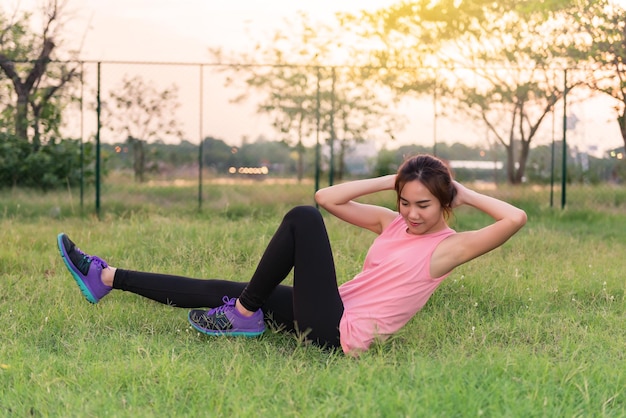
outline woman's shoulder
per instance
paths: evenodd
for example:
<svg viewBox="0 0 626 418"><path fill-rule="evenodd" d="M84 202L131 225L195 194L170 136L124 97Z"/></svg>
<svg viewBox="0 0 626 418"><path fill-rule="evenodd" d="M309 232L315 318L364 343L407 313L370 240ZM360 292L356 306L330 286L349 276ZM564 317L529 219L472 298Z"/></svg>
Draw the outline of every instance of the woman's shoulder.
<svg viewBox="0 0 626 418"><path fill-rule="evenodd" d="M382 231L383 233L388 230L393 230L403 226L404 224L404 220L401 215L397 212L390 212L384 219L382 222Z"/></svg>

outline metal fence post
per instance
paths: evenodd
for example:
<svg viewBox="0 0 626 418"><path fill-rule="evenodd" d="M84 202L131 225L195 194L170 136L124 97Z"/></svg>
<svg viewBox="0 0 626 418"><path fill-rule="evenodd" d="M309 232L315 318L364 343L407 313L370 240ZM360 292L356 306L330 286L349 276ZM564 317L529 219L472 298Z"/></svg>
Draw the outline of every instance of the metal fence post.
<svg viewBox="0 0 626 418"><path fill-rule="evenodd" d="M561 202L561 208L564 209L566 202L566 191L567 169L567 68L564 71L564 81L563 104L563 128L562 169L562 179Z"/></svg>
<svg viewBox="0 0 626 418"><path fill-rule="evenodd" d="M550 208L554 208L554 182L555 178L554 173L555 167L555 129L556 119L555 110L553 106L552 113L552 129L551 133L552 137L551 146L551 151L550 174Z"/></svg>
<svg viewBox="0 0 626 418"><path fill-rule="evenodd" d="M98 219L100 219L100 183L101 179L100 154L101 150L100 143L101 117L101 62L98 62L97 65L97 112L97 119L96 142L96 170L95 187L96 192L95 201L95 208Z"/></svg>
<svg viewBox="0 0 626 418"><path fill-rule="evenodd" d="M320 122L321 118L320 109L320 82L321 74L319 65L316 68L317 72L316 99L316 137L315 160L315 191L318 191L320 187L320 169L321 171L320 163L320 147L321 149L320 140Z"/></svg>
<svg viewBox="0 0 626 418"><path fill-rule="evenodd" d="M199 77L199 136L200 144L199 142L198 161L199 166L198 191L198 210L201 211L202 209L202 198L203 178L202 174L203 168L203 104L203 65L200 63L199 70L200 68Z"/></svg>
<svg viewBox="0 0 626 418"><path fill-rule="evenodd" d="M438 140L437 135L437 116L438 118L437 111L437 80L436 78L434 83L433 98L433 155L437 157L437 144Z"/></svg>
<svg viewBox="0 0 626 418"><path fill-rule="evenodd" d="M81 85L80 96L80 111L81 115L80 122L80 200L81 214L84 207L84 66L82 61L81 66L80 81Z"/></svg>
<svg viewBox="0 0 626 418"><path fill-rule="evenodd" d="M334 123L335 101L335 94L336 72L334 65L332 69L331 99L330 127L330 152L329 175L329 186L333 186L334 182L335 158L335 134Z"/></svg>

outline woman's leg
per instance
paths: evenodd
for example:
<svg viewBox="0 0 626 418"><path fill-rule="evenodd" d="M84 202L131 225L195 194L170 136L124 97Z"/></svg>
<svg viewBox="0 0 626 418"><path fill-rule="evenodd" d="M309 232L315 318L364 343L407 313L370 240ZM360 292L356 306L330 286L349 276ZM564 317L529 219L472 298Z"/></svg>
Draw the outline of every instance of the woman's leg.
<svg viewBox="0 0 626 418"><path fill-rule="evenodd" d="M118 268L115 273L113 288L134 293L161 303L183 308L212 307L221 305L223 296L237 297L245 287L246 283L228 281L215 279L209 280L196 279L179 276L126 270Z"/></svg>
<svg viewBox="0 0 626 418"><path fill-rule="evenodd" d="M230 298L238 296L241 304L250 311L261 309L288 330L296 329L307 333L308 338L322 345L339 346L338 326L343 312L343 304L338 292L334 262L325 226L318 210L310 206L302 206L293 209L286 215L267 248L249 284L216 280L201 280L168 275L146 273L123 270L116 271L113 286L118 289L127 290L163 303L184 307L219 306L224 295ZM89 300L94 304L112 288L102 284L100 279L103 269L109 266L97 257L90 256L78 250L65 234L59 234L59 248L68 268ZM286 277L294 267L294 287L278 286ZM210 329L203 328L213 321L209 318L202 318L202 332L212 333ZM219 334L226 333L220 328ZM92 292L96 297L89 297Z"/></svg>
<svg viewBox="0 0 626 418"><path fill-rule="evenodd" d="M321 345L339 347L339 322L343 313L343 304L338 292L335 266L327 231L320 212L312 206L299 206L288 212L270 242L253 276L239 298L240 303L248 310L253 311L265 305L269 311L273 309L270 297L281 281L294 269L293 304L294 328L307 334L307 338Z"/></svg>
<svg viewBox="0 0 626 418"><path fill-rule="evenodd" d="M234 298L238 297L246 287L247 282L237 282L215 279L197 279L172 275L125 270L118 268L115 272L112 288L131 292L164 304L182 308L213 308L223 304L223 297ZM275 322L282 328L289 330L293 330L293 287L280 285L276 288L262 308L268 318Z"/></svg>
<svg viewBox="0 0 626 418"><path fill-rule="evenodd" d="M111 266L99 257L87 254L76 247L66 234L60 233L57 237L57 244L63 260L67 268L88 301L96 304L114 288L132 292L162 303L180 307L213 307L220 306L223 302L223 296L233 298L240 295L246 284L221 280L203 280L171 275L158 274L119 269ZM264 305L263 310L275 321L292 329L293 319L292 299L293 289L288 286L279 286L272 294L268 300L270 307Z"/></svg>

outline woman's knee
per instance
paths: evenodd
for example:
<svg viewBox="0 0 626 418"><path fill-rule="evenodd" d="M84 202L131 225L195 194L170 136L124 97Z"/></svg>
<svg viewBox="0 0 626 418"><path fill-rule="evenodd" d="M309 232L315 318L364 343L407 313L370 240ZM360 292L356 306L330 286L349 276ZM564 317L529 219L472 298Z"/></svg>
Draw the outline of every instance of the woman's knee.
<svg viewBox="0 0 626 418"><path fill-rule="evenodd" d="M313 206L301 205L303 206L297 206L288 211L284 218L287 220L297 222L319 222L323 219L319 210Z"/></svg>

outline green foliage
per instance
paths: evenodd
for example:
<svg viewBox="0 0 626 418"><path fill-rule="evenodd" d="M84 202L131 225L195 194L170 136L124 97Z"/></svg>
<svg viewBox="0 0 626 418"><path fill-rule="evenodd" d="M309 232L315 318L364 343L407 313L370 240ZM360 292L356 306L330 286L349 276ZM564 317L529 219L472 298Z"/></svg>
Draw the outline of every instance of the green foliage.
<svg viewBox="0 0 626 418"><path fill-rule="evenodd" d="M623 99L626 95L624 79L625 66L624 17L626 12L621 1L605 0L578 2L555 0L536 2L522 1L405 1L374 11L351 15L341 15L339 19L342 28L358 35L368 46L360 45L360 61L370 64L370 71L362 71L363 78L374 79L403 95L408 93L435 96L442 112L456 116L459 112L481 124L489 132L488 139L507 148L505 175L508 181L517 184L525 180L530 146L546 124L546 118L573 87L586 92L601 91L617 99L616 117L626 142L626 122ZM563 69L577 67L588 69L569 74L566 85Z"/></svg>
<svg viewBox="0 0 626 418"><path fill-rule="evenodd" d="M20 179L23 178L24 165L23 164L28 155L32 151L32 147L26 142L6 133L0 133L0 187L12 186L16 186L20 183Z"/></svg>
<svg viewBox="0 0 626 418"><path fill-rule="evenodd" d="M233 156L234 165L253 166L257 166L261 164L270 164L276 162L284 164L288 164L292 159L290 155L293 149L286 142L269 141L262 140L251 143L244 144Z"/></svg>
<svg viewBox="0 0 626 418"><path fill-rule="evenodd" d="M16 12L10 17L6 15L4 10L0 10L0 71L10 82L12 91L9 95L13 103L0 103L2 116L10 115L9 125L13 127L13 133L23 141L31 141L36 149L41 144L58 135L62 122L61 118L62 110L75 98L70 94L64 94L66 89L79 79L79 66L77 62L55 61L54 53L61 49L64 11L65 5L56 1L44 3L39 12L41 32L32 31L34 18L33 14Z"/></svg>
<svg viewBox="0 0 626 418"><path fill-rule="evenodd" d="M46 191L52 189L79 185L81 180L81 144L79 140L66 139L52 140L35 150L30 144L12 135L0 134L0 188L11 187L28 187L40 189ZM93 178L93 170L90 166L94 159L92 143L83 144L83 164L85 168L82 174L84 183L89 183Z"/></svg>
<svg viewBox="0 0 626 418"><path fill-rule="evenodd" d="M220 171L225 172L228 166L236 164L230 164L235 157L233 147L220 140L208 137L204 139L203 146L203 164L207 166L215 168L218 172Z"/></svg>

